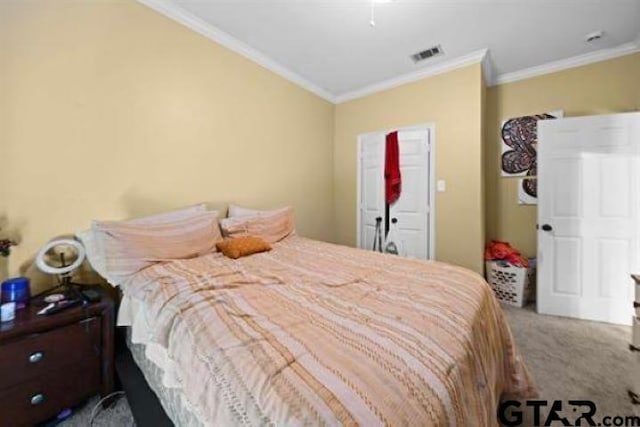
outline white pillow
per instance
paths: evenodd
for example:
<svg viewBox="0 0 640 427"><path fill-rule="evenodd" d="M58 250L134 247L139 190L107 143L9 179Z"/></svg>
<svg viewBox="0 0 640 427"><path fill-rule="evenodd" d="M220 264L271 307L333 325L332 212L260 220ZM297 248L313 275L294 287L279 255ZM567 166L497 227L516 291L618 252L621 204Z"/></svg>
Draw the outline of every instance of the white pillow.
<svg viewBox="0 0 640 427"><path fill-rule="evenodd" d="M122 221L115 221L95 222L92 227L94 233L101 245L106 263L106 271L109 281L117 286L125 283L138 272L156 263L178 259L185 259L203 255L216 251L216 243L223 241L216 211L194 213L181 219L175 219L170 221L137 223Z"/></svg>
<svg viewBox="0 0 640 427"><path fill-rule="evenodd" d="M95 221L92 221L92 228L78 232L76 236L81 242L85 248L87 258L92 268L101 276L114 286L119 286L118 279L108 277L104 248L104 244L99 233L94 228ZM195 213L206 212L206 204L200 204L173 211L165 212L144 217L121 221L124 223L135 224L161 224L190 217Z"/></svg>
<svg viewBox="0 0 640 427"><path fill-rule="evenodd" d="M262 212L258 215L234 217L224 219L220 221L220 226L225 237L232 238L247 236L254 236L259 237L269 243L276 243L288 236L295 233L295 223L293 210L290 206L284 208L266 212Z"/></svg>
<svg viewBox="0 0 640 427"><path fill-rule="evenodd" d="M289 206L270 210L261 210L246 208L235 205L230 205L228 209L228 217L231 218L239 217L260 216L269 215L285 211L290 208Z"/></svg>
<svg viewBox="0 0 640 427"><path fill-rule="evenodd" d="M106 262L103 254L104 252L98 245L97 240L94 236L94 231L90 228L76 233L76 238L83 244L86 253L86 257L94 271L95 271L102 277L108 280L106 271Z"/></svg>

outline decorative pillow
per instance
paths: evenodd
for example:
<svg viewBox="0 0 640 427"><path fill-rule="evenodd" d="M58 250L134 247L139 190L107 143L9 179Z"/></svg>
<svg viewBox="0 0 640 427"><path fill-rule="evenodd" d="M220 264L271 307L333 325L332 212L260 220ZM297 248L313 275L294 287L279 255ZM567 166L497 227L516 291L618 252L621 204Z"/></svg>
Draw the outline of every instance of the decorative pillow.
<svg viewBox="0 0 640 427"><path fill-rule="evenodd" d="M291 207L285 207L269 210L261 210L246 208L235 205L230 205L228 209L228 217L231 218L239 217L258 216L262 216L271 214L289 209Z"/></svg>
<svg viewBox="0 0 640 427"><path fill-rule="evenodd" d="M246 236L230 239L226 239L216 244L217 249L223 253L226 256L230 258L235 259L257 253L268 251L272 249L269 243L259 237L253 236Z"/></svg>
<svg viewBox="0 0 640 427"><path fill-rule="evenodd" d="M106 261L101 236L92 228L76 233L76 237L80 240L85 248L87 259L94 270L101 276L112 284L117 286L107 275ZM204 203L172 211L164 212L145 217L119 221L124 224L160 224L182 219L189 217L202 212L206 212L206 205ZM217 217L217 211L211 211L216 213Z"/></svg>
<svg viewBox="0 0 640 427"><path fill-rule="evenodd" d="M257 216L247 216L228 218L221 220L221 226L223 233L226 237L256 236L260 237L269 243L275 243L294 233L295 229L295 223L292 207L288 207Z"/></svg>
<svg viewBox="0 0 640 427"><path fill-rule="evenodd" d="M87 258L90 264L95 271L113 285L117 285L107 274L106 262L101 235L92 228L76 233L76 237L80 240L85 248ZM206 204L199 204L177 210L155 214L150 216L121 221L120 222L126 224L153 224L164 223L189 217L202 212L206 212Z"/></svg>

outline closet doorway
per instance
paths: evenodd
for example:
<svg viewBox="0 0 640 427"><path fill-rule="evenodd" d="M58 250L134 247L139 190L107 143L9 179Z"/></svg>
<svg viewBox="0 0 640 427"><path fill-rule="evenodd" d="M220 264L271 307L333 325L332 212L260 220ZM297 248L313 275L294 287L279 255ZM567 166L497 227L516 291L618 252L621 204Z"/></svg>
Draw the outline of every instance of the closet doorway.
<svg viewBox="0 0 640 427"><path fill-rule="evenodd" d="M399 256L421 259L435 259L435 127L431 124L412 127L400 128L358 135L357 154L358 169L357 198L357 240L359 248L372 250L375 242L377 220L381 219L382 238L383 242L386 234L385 223L394 224L396 240L399 244ZM398 131L399 162L402 182L399 199L388 207L388 219L385 203L385 146L386 136L393 131Z"/></svg>

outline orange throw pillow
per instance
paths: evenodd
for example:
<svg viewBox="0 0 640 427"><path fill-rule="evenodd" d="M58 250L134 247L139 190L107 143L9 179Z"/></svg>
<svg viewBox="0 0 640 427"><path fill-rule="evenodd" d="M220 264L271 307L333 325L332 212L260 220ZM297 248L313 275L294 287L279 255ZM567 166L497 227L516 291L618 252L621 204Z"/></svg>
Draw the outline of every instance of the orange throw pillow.
<svg viewBox="0 0 640 427"><path fill-rule="evenodd" d="M235 259L253 254L271 250L271 246L266 241L259 237L251 236L244 236L225 240L216 244L217 249L223 253L226 256L230 258Z"/></svg>

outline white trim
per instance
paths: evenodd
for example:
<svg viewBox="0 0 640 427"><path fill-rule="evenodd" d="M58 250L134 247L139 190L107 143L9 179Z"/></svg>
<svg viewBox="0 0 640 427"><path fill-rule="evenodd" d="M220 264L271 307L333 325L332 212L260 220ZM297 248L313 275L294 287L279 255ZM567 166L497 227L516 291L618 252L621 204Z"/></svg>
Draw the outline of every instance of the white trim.
<svg viewBox="0 0 640 427"><path fill-rule="evenodd" d="M487 53L484 57L481 62L484 81L487 87L492 84L494 77L494 72L495 68L493 64L492 56L491 51L487 50Z"/></svg>
<svg viewBox="0 0 640 427"><path fill-rule="evenodd" d="M428 227L429 233L428 250L428 260L436 260L436 157L436 127L434 122L398 128L393 128L360 134L357 136L357 195L356 218L357 236L356 245L359 249L362 245L361 224L361 188L362 184L361 177L362 170L361 157L363 137L374 134L387 134L394 131L402 131L423 130L427 131L429 138L428 144L429 152L428 160L429 174L429 208Z"/></svg>
<svg viewBox="0 0 640 427"><path fill-rule="evenodd" d="M532 67L517 71L499 75L492 81L491 85L498 85L517 81L531 78L542 75L561 71L577 67L611 59L635 53L640 52L640 36L636 41L627 43L611 48L603 49L588 53Z"/></svg>
<svg viewBox="0 0 640 427"><path fill-rule="evenodd" d="M433 123L427 125L429 136L429 178L430 182L429 189L429 225L428 260L436 260L436 212L437 214L436 203L437 177L436 172L436 127Z"/></svg>
<svg viewBox="0 0 640 427"><path fill-rule="evenodd" d="M262 53L225 32L197 17L169 0L136 0L140 3L166 16L211 40L235 52L269 70L289 81L334 104L342 103L383 91L480 62L482 64L484 77L488 87L530 78L640 52L640 33L634 41L611 48L596 51L496 76L489 50L483 49L458 57L449 59L423 68L419 70L386 80L352 91L336 95L315 84Z"/></svg>
<svg viewBox="0 0 640 427"><path fill-rule="evenodd" d="M338 104L346 102L400 86L426 78L478 63L482 62L486 56L488 51L487 49L482 49L472 53L435 64L410 73L379 82L350 92L335 96L335 103Z"/></svg>
<svg viewBox="0 0 640 427"><path fill-rule="evenodd" d="M336 102L333 94L311 82L260 52L225 32L206 22L174 3L167 0L136 0L140 3L160 13L185 26L203 36L249 59L280 76L293 83L332 103Z"/></svg>
<svg viewBox="0 0 640 427"><path fill-rule="evenodd" d="M362 140L363 134L357 136L357 140L356 154L357 162L357 176L356 217L356 248L362 248L362 244L361 239L362 239L361 226L361 213L362 205L361 201L362 189L361 190L362 182L361 176L362 172L362 158L361 154L363 141Z"/></svg>

